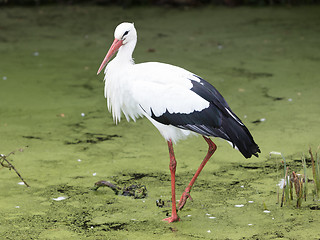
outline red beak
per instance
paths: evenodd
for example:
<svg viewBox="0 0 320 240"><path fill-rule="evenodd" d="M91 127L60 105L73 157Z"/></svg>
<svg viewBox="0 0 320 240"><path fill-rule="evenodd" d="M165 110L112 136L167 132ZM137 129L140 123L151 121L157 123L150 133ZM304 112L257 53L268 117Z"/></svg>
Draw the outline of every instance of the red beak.
<svg viewBox="0 0 320 240"><path fill-rule="evenodd" d="M118 50L123 44L123 41L121 40L115 39L110 48L101 65L100 66L98 71L97 74L98 75L107 64L112 57Z"/></svg>

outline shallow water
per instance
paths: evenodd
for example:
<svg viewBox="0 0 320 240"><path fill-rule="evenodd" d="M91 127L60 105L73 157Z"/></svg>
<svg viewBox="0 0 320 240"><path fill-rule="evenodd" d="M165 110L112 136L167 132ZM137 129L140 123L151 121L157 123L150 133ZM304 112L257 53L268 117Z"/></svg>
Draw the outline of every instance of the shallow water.
<svg viewBox="0 0 320 240"><path fill-rule="evenodd" d="M300 156L306 154L310 145L314 150L319 144L319 99L320 82L319 7L279 8L236 8L232 9L212 7L193 9L133 8L125 10L115 7L71 6L51 6L34 8L1 8L0 13L0 153L5 154L23 148L8 158L32 187L17 184L21 181L13 171L1 168L0 201L0 236L4 239L257 239L319 239L320 213L311 206L319 206L310 193L300 209L296 209L293 204L281 208L277 202L278 183L284 175L280 157L268 157L271 151L283 152L292 171L301 171ZM129 123L123 121L118 126L114 126L104 100L102 76L96 76L96 72L113 38L114 26L123 21L134 21L138 32L138 44L134 55L136 62L159 61L181 66L198 74L216 86L232 108L248 127L262 150L260 157L246 160L225 142L216 139L218 149L201 174L191 193L193 201L189 201L179 215L182 220L178 223L168 224L161 221L170 211L170 176L168 166L169 161L166 143L154 127L145 119ZM195 137L179 143L175 148L177 160L177 199L191 178L206 152L206 143L200 138ZM95 182L102 179L111 181L122 186L137 183L147 186L148 196L144 199L116 196L110 189L102 188L95 192L90 189ZM158 208L155 201L160 198L166 202L164 208ZM53 198L67 197L59 202ZM260 119L266 120L258 123L252 123Z"/></svg>

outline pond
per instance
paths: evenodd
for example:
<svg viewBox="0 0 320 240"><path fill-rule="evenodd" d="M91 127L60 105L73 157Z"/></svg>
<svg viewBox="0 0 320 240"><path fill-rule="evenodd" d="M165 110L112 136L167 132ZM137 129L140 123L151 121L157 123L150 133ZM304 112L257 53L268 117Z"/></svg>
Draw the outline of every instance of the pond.
<svg viewBox="0 0 320 240"><path fill-rule="evenodd" d="M128 8L75 5L71 6L49 6L29 8L12 7L0 9L0 153L5 154L30 187L24 186L13 170L1 167L0 202L0 235L2 239L269 239L319 239L320 214L318 201L313 200L312 183L306 200L298 210L293 202L280 207L279 200L282 191L277 184L284 178L282 158L269 152L282 152L291 171L303 173L301 157L311 158L308 153L309 146L315 151L319 145L320 87L319 7L245 7L233 8L215 7L185 8L136 7ZM198 74L216 87L250 130L262 152L258 158L246 159L226 142L215 138L218 149L206 166L193 187L191 194L193 201L188 200L183 210L178 212L182 221L170 224L160 221L170 213L170 185L169 158L166 142L147 119L140 119L136 122L126 122L124 118L118 125L114 124L103 95L103 75L95 75L113 39L114 28L122 21L134 22L138 32L138 43L134 54L135 62L158 61L180 66ZM201 137L193 137L174 145L177 159L177 195L178 199L205 155L208 147ZM137 199L127 196L116 195L109 187L92 191L94 183L101 180L109 181L122 187L134 184L144 185L148 192L145 198ZM312 171L308 166L308 177L312 180Z"/></svg>

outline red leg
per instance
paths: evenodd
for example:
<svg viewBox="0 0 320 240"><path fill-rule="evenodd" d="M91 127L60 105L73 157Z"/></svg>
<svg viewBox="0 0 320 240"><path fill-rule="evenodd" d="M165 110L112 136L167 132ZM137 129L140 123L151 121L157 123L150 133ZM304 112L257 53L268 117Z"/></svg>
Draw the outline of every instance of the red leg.
<svg viewBox="0 0 320 240"><path fill-rule="evenodd" d="M192 179L183 193L181 197L178 205L178 209L181 210L184 206L188 198L192 199L190 195L190 192L193 185L203 168L210 158L214 153L216 150L217 146L208 138L203 136L203 137L208 144L209 147L208 150L207 154L202 162L199 167Z"/></svg>
<svg viewBox="0 0 320 240"><path fill-rule="evenodd" d="M167 142L168 144L170 158L170 162L169 166L171 174L171 183L172 201L172 212L171 217L169 217L162 220L164 221L173 222L178 221L180 220L177 214L176 206L175 187L175 180L176 162L173 148L172 141L170 140Z"/></svg>

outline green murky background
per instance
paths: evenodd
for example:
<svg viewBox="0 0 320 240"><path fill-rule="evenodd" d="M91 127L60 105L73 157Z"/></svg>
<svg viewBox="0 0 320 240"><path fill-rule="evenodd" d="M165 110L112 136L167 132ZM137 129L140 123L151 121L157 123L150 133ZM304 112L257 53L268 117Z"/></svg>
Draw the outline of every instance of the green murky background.
<svg viewBox="0 0 320 240"><path fill-rule="evenodd" d="M278 181L284 176L280 157L269 157L269 151L282 151L292 171L301 171L300 155L306 154L309 146L315 149L319 145L320 65L320 6L285 8L234 8L210 7L193 9L147 8L143 7L124 10L117 7L71 6L49 6L30 8L0 8L0 153L5 154L23 147L9 158L31 187L27 188L18 184L20 180L14 172L2 167L0 177L0 239L174 239L319 239L320 214L310 193L300 209L288 205L282 208L277 203ZM218 150L202 172L192 191L192 199L179 214L181 222L170 224L161 221L170 211L170 207L157 208L156 199L170 200L170 187L169 160L166 143L154 127L145 119L132 123L122 122L116 127L105 107L102 76L96 76L96 72L113 38L114 26L123 21L134 21L138 32L138 44L134 55L136 62L159 61L181 66L198 74L216 86L251 131L262 151L259 158L245 159L225 142L216 139ZM206 153L207 145L202 139L195 137L179 143L175 148L177 160L177 193L179 197ZM102 179L125 185L139 183L147 186L149 196L144 199L116 196L110 189L102 188L95 192L90 190L94 182ZM262 118L266 120L257 124L251 122ZM62 201L52 200L63 196L68 198Z"/></svg>

